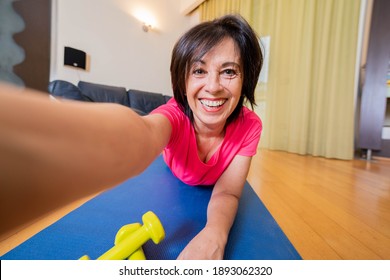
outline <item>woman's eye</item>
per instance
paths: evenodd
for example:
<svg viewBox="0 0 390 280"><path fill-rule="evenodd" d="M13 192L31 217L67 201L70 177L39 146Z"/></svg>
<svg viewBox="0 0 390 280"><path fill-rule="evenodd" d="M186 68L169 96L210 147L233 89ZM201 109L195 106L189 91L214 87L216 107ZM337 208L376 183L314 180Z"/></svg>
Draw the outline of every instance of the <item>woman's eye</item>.
<svg viewBox="0 0 390 280"><path fill-rule="evenodd" d="M202 69L197 69L193 70L192 74L196 76L201 76L205 75L205 71Z"/></svg>
<svg viewBox="0 0 390 280"><path fill-rule="evenodd" d="M238 72L234 69L227 69L223 70L221 74L222 74L223 77L228 78L235 78L238 74Z"/></svg>

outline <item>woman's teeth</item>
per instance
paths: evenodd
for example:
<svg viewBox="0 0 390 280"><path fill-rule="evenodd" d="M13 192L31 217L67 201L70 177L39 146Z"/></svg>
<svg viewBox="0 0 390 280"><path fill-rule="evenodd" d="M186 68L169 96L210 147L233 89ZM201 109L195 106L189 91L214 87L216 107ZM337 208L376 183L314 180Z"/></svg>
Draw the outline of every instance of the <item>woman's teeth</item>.
<svg viewBox="0 0 390 280"><path fill-rule="evenodd" d="M227 100L213 100L201 99L200 102L204 105L208 107L218 107L223 105L226 101Z"/></svg>

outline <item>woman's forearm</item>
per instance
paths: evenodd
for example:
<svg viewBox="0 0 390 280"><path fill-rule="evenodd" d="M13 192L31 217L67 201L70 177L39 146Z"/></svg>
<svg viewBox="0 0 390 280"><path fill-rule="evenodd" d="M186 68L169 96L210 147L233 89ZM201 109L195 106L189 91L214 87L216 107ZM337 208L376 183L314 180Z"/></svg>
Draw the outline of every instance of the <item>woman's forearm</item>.
<svg viewBox="0 0 390 280"><path fill-rule="evenodd" d="M97 192L103 189L114 185L142 171L158 154L162 144L148 141L155 138L152 131L145 120L124 106L113 104L73 102L51 102L47 95L34 93L28 90L22 92L18 89L12 87L0 85L0 212L7 213L32 211L52 204L53 207L62 201L66 201Z"/></svg>
<svg viewBox="0 0 390 280"><path fill-rule="evenodd" d="M223 247L227 241L230 230L235 218L237 211L239 202L239 198L230 194L220 193L212 197L209 204L207 214L207 222L206 227L212 229L214 233L218 235L219 241L223 242Z"/></svg>
<svg viewBox="0 0 390 280"><path fill-rule="evenodd" d="M223 240L227 240L228 235L236 215L241 195L249 169L251 161L251 157L236 156L217 182L215 186L208 206L207 217L207 227L212 227L220 236Z"/></svg>
<svg viewBox="0 0 390 280"><path fill-rule="evenodd" d="M1 166L8 169L25 167L21 174L30 173L26 170L48 170L56 173L56 179L79 181L86 183L105 185L115 183L139 172L144 166L143 161L150 161L147 151L148 142L145 136L147 129L140 117L126 107L114 104L71 102L50 102L46 96L27 93L16 93L1 87L0 112L1 150L2 156L0 160ZM78 178L69 179L68 175L74 175Z"/></svg>
<svg viewBox="0 0 390 280"><path fill-rule="evenodd" d="M229 233L235 218L238 209L239 201L249 168L251 160L251 157L236 156L229 166L218 180L214 187L207 210L207 222L205 228L196 236L192 240L180 254L178 259L222 259Z"/></svg>

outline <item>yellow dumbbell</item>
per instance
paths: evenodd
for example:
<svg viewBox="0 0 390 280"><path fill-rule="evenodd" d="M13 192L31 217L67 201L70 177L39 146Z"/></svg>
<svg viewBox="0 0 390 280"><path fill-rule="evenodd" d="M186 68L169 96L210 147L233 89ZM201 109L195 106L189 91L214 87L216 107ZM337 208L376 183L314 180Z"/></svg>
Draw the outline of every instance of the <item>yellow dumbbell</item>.
<svg viewBox="0 0 390 280"><path fill-rule="evenodd" d="M128 238L131 238L131 234L135 232L137 230L141 228L141 224L139 223L135 223L133 224L129 224L124 226L118 231L116 235L114 245L118 245L124 240ZM126 259L130 260L145 260L146 258L141 245L134 253L133 253Z"/></svg>
<svg viewBox="0 0 390 280"><path fill-rule="evenodd" d="M142 249L142 245L150 239L156 244L160 243L165 237L165 231L159 219L153 212L149 211L142 216L142 218L144 225L137 224L131 224L123 226L118 232L116 236L114 246L109 250L98 258L98 260L104 260L145 259L145 256ZM80 258L80 260L87 260L90 258L86 255Z"/></svg>

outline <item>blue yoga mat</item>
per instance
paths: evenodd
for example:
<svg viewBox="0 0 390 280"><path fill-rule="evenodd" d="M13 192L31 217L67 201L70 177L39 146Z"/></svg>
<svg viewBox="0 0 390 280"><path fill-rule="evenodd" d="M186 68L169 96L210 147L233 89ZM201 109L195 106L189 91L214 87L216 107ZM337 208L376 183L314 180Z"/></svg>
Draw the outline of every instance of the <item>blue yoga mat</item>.
<svg viewBox="0 0 390 280"><path fill-rule="evenodd" d="M149 240L143 247L147 259L176 259L179 254L190 240L203 228L206 222L206 210L212 189L208 187L195 187L186 185L174 177L160 155L142 174L127 181L103 193L84 204L1 257L1 259L44 260L75 260L86 254L95 260L113 246L116 233L124 225L138 222L142 224L142 215L148 211L152 211L160 218L166 233L165 239L158 245ZM225 259L238 260L259 260L263 259L274 260L281 260L302 259L298 253L248 183L246 182L235 221L230 233L228 242L225 252Z"/></svg>

